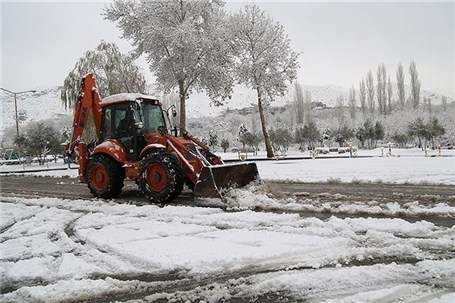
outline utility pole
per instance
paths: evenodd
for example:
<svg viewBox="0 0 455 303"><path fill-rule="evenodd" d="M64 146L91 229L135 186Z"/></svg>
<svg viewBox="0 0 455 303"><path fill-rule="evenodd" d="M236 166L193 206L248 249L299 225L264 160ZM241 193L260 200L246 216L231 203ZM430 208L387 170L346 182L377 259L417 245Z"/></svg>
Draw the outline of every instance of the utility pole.
<svg viewBox="0 0 455 303"><path fill-rule="evenodd" d="M18 118L17 101L17 95L29 92L35 93L37 91L35 90L29 90L25 91L15 92L2 88L0 88L0 90L2 90L11 95L14 97L15 112L16 128L17 137L19 137L19 123Z"/></svg>

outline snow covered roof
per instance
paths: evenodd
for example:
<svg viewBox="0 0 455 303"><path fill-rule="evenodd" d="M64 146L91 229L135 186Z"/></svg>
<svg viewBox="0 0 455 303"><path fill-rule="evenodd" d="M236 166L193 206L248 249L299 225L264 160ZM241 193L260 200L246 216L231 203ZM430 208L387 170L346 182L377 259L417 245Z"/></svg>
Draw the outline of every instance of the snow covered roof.
<svg viewBox="0 0 455 303"><path fill-rule="evenodd" d="M117 94L106 97L102 99L102 103L103 105L124 101L134 101L138 99L141 99L158 101L161 106L162 102L157 98L153 96L140 94L138 93L120 93L122 94Z"/></svg>

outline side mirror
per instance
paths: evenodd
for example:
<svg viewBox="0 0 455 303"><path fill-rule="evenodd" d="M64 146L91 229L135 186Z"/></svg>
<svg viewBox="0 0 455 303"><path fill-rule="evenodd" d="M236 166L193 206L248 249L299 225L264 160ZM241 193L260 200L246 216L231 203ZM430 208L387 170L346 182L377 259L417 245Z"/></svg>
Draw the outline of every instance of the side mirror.
<svg viewBox="0 0 455 303"><path fill-rule="evenodd" d="M172 116L175 117L177 116L177 112L174 106L172 109Z"/></svg>

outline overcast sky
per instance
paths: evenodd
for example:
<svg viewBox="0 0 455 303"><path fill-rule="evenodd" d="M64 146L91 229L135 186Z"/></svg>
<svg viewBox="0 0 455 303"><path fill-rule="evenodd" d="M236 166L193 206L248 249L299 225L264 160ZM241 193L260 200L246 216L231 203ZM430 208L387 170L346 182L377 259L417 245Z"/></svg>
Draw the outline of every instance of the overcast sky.
<svg viewBox="0 0 455 303"><path fill-rule="evenodd" d="M277 21L283 24L295 50L301 52L298 82L309 85L337 84L348 88L353 85L357 87L360 80L371 69L375 75L378 64L385 63L388 72L394 82L397 65L401 61L407 73L411 59L416 62L423 89L432 90L455 97L455 5L454 1L435 3L407 2L367 3L359 2L333 3L295 1L291 2L256 2ZM15 91L27 90L47 86L62 85L67 74L86 51L94 49L101 41L116 42L124 52L132 49L128 41L120 39L121 33L114 23L104 20L101 15L105 2L36 2L12 2L2 0L1 14L2 36L1 60L2 64L1 87ZM227 2L226 9L236 12L245 2ZM141 59L137 62L150 75L145 60ZM409 73L404 80L409 83ZM154 79L149 75L148 81Z"/></svg>

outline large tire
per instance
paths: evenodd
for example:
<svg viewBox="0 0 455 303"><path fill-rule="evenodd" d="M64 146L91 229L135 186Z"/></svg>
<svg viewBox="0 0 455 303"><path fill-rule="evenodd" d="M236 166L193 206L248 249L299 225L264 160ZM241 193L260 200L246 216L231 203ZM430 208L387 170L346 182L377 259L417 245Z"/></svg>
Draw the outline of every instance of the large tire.
<svg viewBox="0 0 455 303"><path fill-rule="evenodd" d="M161 152L157 152L146 156L141 162L137 183L143 194L153 202L156 203L169 203L180 195L185 181L185 177L181 166L178 160L172 155Z"/></svg>
<svg viewBox="0 0 455 303"><path fill-rule="evenodd" d="M120 164L107 156L103 155L94 155L88 162L86 177L87 183L91 193L96 197L100 198L109 199L117 197L121 193L124 183L124 171Z"/></svg>

